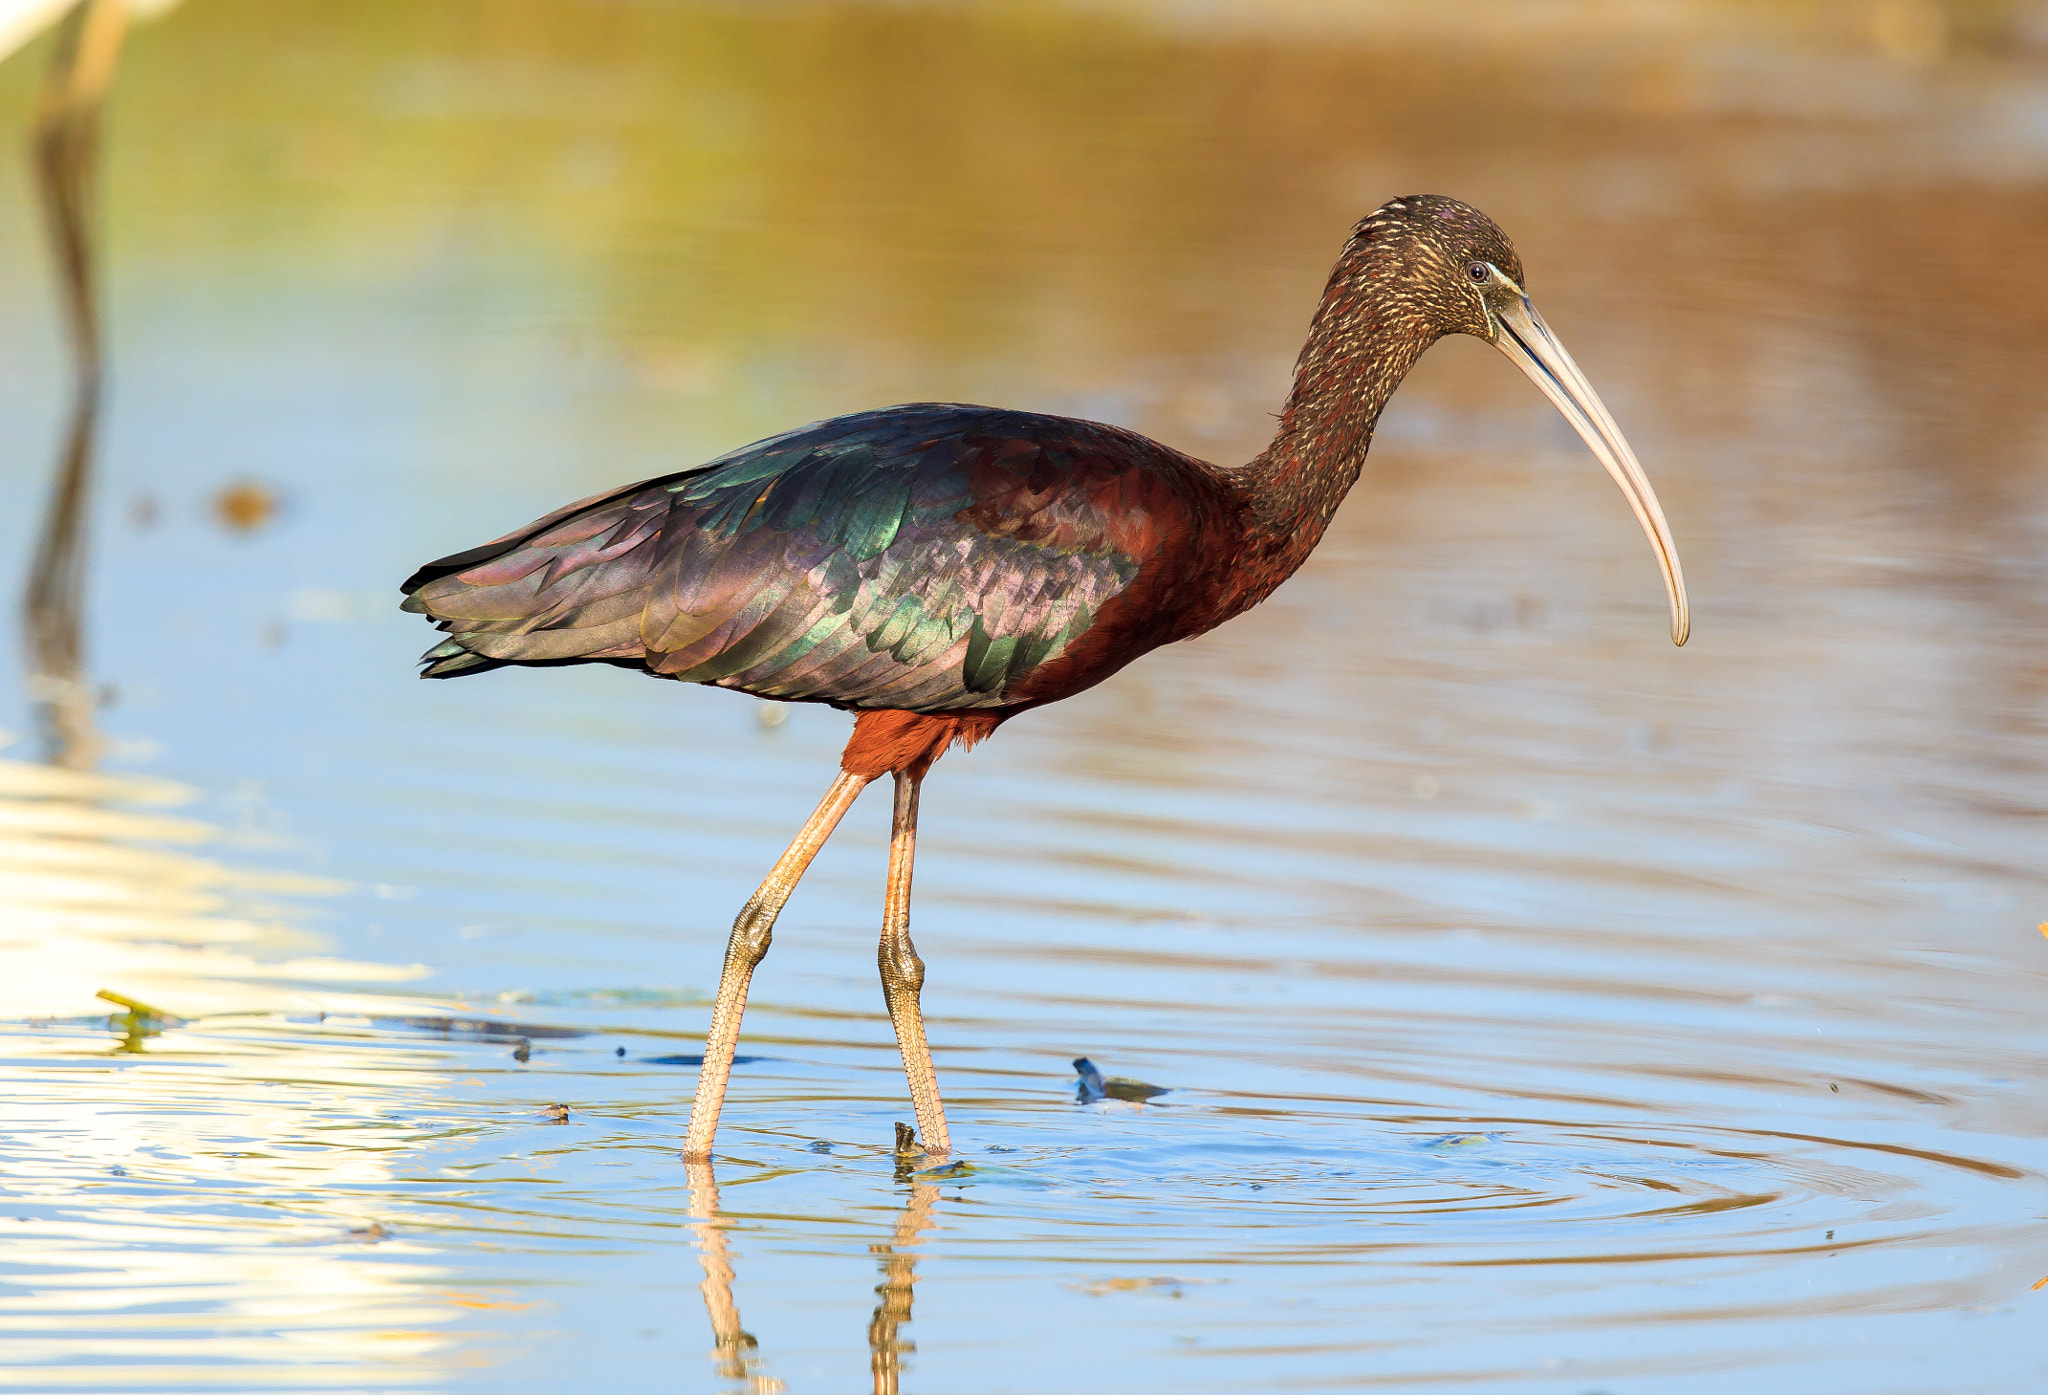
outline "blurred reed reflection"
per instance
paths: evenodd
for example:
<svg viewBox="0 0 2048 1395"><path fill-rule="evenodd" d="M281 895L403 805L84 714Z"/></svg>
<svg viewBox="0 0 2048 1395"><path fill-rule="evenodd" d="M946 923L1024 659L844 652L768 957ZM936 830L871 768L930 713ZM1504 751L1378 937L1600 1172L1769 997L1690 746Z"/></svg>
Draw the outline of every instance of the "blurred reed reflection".
<svg viewBox="0 0 2048 1395"><path fill-rule="evenodd" d="M98 698L84 664L83 605L88 576L86 518L92 495L93 460L103 388L103 355L99 320L92 189L97 162L100 112L127 26L127 0L79 0L60 23L38 107L32 145L37 183L55 253L61 303L72 350L74 378L72 404L25 596L29 688L48 761L80 770L95 765L101 744L92 720Z"/></svg>

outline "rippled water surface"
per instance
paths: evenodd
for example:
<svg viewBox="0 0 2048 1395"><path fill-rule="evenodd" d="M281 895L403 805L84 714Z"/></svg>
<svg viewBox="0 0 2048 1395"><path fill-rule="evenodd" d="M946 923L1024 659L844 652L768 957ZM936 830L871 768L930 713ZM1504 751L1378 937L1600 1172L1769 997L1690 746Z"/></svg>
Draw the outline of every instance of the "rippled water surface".
<svg viewBox="0 0 2048 1395"><path fill-rule="evenodd" d="M1369 26L1341 6L791 6L195 0L132 35L110 110L103 182L113 394L103 440L87 633L103 746L94 772L40 764L12 642L0 773L0 1389L80 1391L1340 1390L2024 1392L2048 1376L2048 1115L2040 1088L2048 965L2048 352L2039 230L2048 214L2048 59L1966 6L1937 58L1905 5L1779 31L1763 7L1494 11L1479 33L1400 6ZM1215 459L1258 449L1328 263L1357 215L1417 188L1466 196L1517 236L1537 301L1615 410L1665 499L1693 587L1694 641L1673 651L1649 551L1598 466L1523 380L1476 343L1439 346L1394 400L1365 477L1306 569L1260 610L943 762L926 788L916 922L929 1024L958 1150L945 1169L898 1166L890 1129L910 1112L874 973L888 806L872 792L811 870L758 977L713 1170L677 1159L726 926L830 779L846 718L584 669L414 682L427 630L392 604L410 567L582 496L841 410L919 398L991 401L1119 421ZM10 164L0 219L0 558L26 559L57 447L64 367L30 189ZM1073 1057L1168 1089L1150 1103L1077 1101ZM24 129L42 49L0 64L0 130Z"/></svg>

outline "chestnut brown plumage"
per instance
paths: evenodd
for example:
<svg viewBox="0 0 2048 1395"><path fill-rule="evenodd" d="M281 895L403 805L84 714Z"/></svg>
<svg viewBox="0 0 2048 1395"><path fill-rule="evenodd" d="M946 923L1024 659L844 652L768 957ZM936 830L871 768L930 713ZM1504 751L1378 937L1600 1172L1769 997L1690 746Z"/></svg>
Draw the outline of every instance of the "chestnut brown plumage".
<svg viewBox="0 0 2048 1395"><path fill-rule="evenodd" d="M604 662L780 700L825 703L857 713L838 779L733 927L684 1152L708 1157L752 972L767 949L775 917L816 851L865 785L890 773L897 795L879 966L927 1152L946 1153L950 1143L918 1011L923 971L907 929L919 784L946 748L982 740L1012 716L1092 687L1154 647L1200 634L1262 601L1306 559L1361 470L1380 411L1420 354L1447 333L1481 336L1517 363L1560 408L1620 485L1653 544L1669 590L1673 641L1683 644L1688 624L1677 555L1655 497L1612 419L1523 293L1521 263L1505 234L1476 209L1445 197L1393 199L1356 226L1323 292L1273 443L1243 467L1213 466L1125 429L1081 420L959 404L913 404L835 418L757 443L701 466L583 500L486 545L426 565L404 583L405 609L430 616L449 637L425 654L423 677L452 677L506 666Z"/></svg>

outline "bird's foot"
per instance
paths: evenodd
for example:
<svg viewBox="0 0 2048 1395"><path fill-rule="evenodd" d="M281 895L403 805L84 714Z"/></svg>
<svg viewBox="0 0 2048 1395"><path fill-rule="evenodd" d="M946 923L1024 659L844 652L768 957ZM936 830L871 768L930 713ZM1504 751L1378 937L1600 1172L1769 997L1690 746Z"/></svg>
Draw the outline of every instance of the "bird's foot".
<svg viewBox="0 0 2048 1395"><path fill-rule="evenodd" d="M902 1180L926 1159L926 1150L918 1141L915 1128L898 1120L895 1124L895 1142L892 1150L898 1179Z"/></svg>

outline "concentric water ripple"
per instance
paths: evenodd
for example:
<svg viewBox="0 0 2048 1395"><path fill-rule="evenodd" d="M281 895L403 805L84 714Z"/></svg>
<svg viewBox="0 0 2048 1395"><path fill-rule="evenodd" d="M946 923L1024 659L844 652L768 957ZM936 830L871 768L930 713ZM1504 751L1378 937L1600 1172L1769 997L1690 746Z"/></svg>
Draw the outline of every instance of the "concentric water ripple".
<svg viewBox="0 0 2048 1395"><path fill-rule="evenodd" d="M2018 1218L2048 1208L2048 1178L1957 1133L1848 1125L1831 1135L1678 1119L1646 1102L1575 1109L1418 1110L1360 1096L1253 1094L1183 1083L1152 1103L1080 1102L1057 1067L1034 1071L995 1048L954 1054L977 1064L955 1080L956 1158L943 1167L900 1167L883 1138L900 1106L874 1044L817 1036L768 1004L761 1018L772 1053L742 1070L710 1193L674 1153L692 1073L654 1066L663 1016L700 1007L567 1008L549 1025L488 1008L468 1020L504 1023L502 1039L338 1016L314 1024L257 1017L171 1028L124 1053L101 1023L13 1027L6 1039L18 1145L1 1154L11 1275L43 1296L10 1319L15 1351L30 1364L80 1328L106 1333L103 1294L134 1315L173 1301L180 1320L124 1319L116 1347L154 1375L127 1389L213 1389L196 1372L218 1362L238 1387L262 1386L281 1340L309 1361L354 1361L347 1344L366 1331L393 1333L391 1383L460 1383L463 1364L566 1321L588 1331L619 1319L596 1271L647 1263L665 1303L638 1340L691 1353L722 1309L688 1293L706 1255L733 1269L727 1299L776 1292L798 1265L806 1304L841 1324L756 1347L748 1380L843 1355L873 1283L863 1276L914 1216L915 1329L926 1368L959 1369L936 1314L1057 1279L1064 1304L1187 1303L1197 1348L1227 1332L1231 1362L1283 1358L1286 1321L1251 1318L1296 1285L1349 1324L1414 1309L1418 1294L1449 1284L1533 1312L1593 1283L1605 1294L1596 1323L1571 1304L1548 1320L1590 1336L1637 1322L1702 1329L1679 1344L1709 1366L1742 1363L1709 1334L1726 1324L1981 1307L2018 1302L2020 1261L2042 1236ZM1426 1332L1340 1337L1325 1353L1345 1361L1379 1350L1485 1380ZM506 1043L537 1024L557 1027L546 1049L516 1063ZM1648 1368L1613 1353L1584 1365L1603 1379ZM124 1248L139 1236L157 1258L137 1268ZM1285 1079L1290 1054L1263 1068Z"/></svg>

